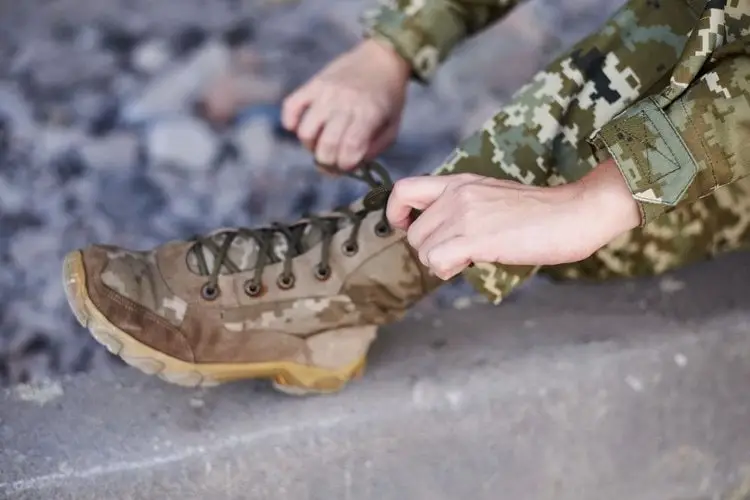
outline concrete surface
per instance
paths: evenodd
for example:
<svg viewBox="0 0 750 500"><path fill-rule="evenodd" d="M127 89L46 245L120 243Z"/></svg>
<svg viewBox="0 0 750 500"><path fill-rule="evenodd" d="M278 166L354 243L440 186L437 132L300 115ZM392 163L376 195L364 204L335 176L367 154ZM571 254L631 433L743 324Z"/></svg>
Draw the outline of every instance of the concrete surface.
<svg viewBox="0 0 750 500"><path fill-rule="evenodd" d="M687 500L743 497L750 485L750 305L748 255L735 255L717 262L695 266L669 277L601 285L539 286L500 308L477 305L433 319L409 320L384 331L374 349L368 375L337 396L297 399L278 395L255 383L237 383L205 391L184 390L128 370L72 378L35 387L17 387L0 395L0 499L278 499L427 500L456 499Z"/></svg>

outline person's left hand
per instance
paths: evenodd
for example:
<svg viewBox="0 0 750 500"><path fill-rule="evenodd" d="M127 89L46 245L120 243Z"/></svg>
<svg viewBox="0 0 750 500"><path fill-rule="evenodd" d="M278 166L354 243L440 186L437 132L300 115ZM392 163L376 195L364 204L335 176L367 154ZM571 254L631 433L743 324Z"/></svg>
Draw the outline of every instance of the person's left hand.
<svg viewBox="0 0 750 500"><path fill-rule="evenodd" d="M390 224L406 231L409 244L418 251L421 262L443 280L449 280L473 262L500 263L510 265L552 265L579 261L587 257L622 233L637 226L640 221L639 209L617 167L612 162L605 162L578 182L556 187L537 187L470 174L405 178L395 183L386 209ZM412 209L422 210L421 214L413 223L409 217Z"/></svg>

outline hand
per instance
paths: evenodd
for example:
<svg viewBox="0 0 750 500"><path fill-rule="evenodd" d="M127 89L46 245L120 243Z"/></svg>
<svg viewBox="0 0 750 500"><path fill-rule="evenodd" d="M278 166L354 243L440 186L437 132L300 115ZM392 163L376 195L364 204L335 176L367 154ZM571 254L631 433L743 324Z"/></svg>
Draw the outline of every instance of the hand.
<svg viewBox="0 0 750 500"><path fill-rule="evenodd" d="M393 50L381 42L369 39L333 61L303 86L286 98L282 110L282 122L284 127L297 134L302 143L315 154L316 159L320 164L336 166L346 170L354 167L365 158L375 157L393 142L397 134L410 75L410 68L407 62Z"/></svg>
<svg viewBox="0 0 750 500"><path fill-rule="evenodd" d="M640 224L640 211L616 165L608 160L578 182L556 187L537 187L470 174L406 178L395 183L387 208L387 216L391 225L407 231L408 243L419 252L419 260L441 279L450 279L473 262L486 262L513 265L552 265L579 261L587 257L622 233ZM423 211L415 221L409 221L412 208Z"/></svg>

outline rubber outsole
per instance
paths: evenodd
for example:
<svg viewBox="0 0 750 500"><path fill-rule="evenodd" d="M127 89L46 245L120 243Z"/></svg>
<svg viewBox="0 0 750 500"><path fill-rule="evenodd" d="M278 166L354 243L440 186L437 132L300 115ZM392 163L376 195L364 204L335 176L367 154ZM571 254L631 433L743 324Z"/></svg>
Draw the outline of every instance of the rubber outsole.
<svg viewBox="0 0 750 500"><path fill-rule="evenodd" d="M77 249L65 256L63 268L63 283L70 308L81 325L89 330L94 339L131 366L149 375L155 375L167 382L187 387L209 387L225 382L247 379L270 379L274 388L283 393L293 395L322 394L338 392L351 380L363 376L367 356L362 356L355 361L335 370L285 361L254 363L191 363L170 356L142 343L114 325L95 306L88 293L82 252Z"/></svg>

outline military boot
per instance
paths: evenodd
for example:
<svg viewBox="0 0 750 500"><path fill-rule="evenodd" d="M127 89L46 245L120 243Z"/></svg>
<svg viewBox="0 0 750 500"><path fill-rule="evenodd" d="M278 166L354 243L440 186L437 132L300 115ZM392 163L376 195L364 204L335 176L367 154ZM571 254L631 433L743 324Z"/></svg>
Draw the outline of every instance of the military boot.
<svg viewBox="0 0 750 500"><path fill-rule="evenodd" d="M386 197L392 184L387 172L377 163L364 164L351 176L370 184L370 196L330 213L306 217L292 224L275 223L266 227L221 229L187 241L173 241L149 251L133 251L99 244L67 254L64 264L64 284L70 305L80 323L89 329L95 339L132 366L170 382L191 387L249 378L271 378L275 387L288 393L335 392L363 371L368 350L376 335L377 326L401 319L407 309L442 282L422 266L402 231L390 227L385 216Z"/></svg>

